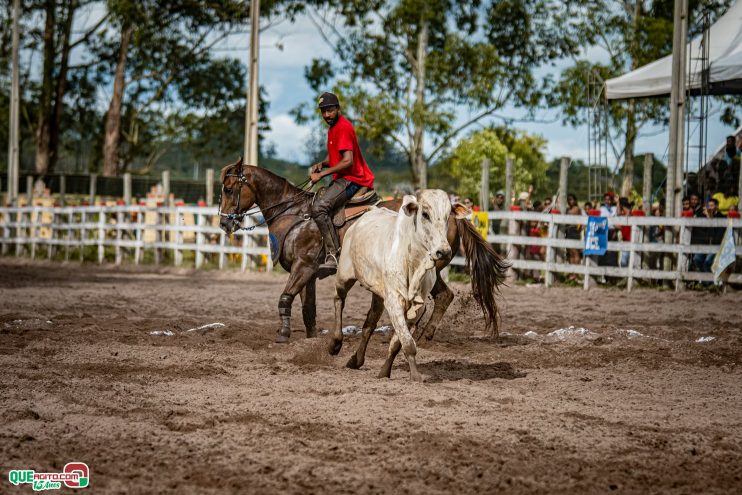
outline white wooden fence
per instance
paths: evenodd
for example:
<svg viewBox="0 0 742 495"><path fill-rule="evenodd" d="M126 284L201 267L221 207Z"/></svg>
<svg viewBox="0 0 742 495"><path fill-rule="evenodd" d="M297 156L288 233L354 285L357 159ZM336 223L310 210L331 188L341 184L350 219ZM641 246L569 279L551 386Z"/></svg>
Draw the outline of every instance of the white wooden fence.
<svg viewBox="0 0 742 495"><path fill-rule="evenodd" d="M228 257L239 262L243 270L262 265L268 270L273 269L267 237L268 227L258 227L249 232L240 231L229 237L219 227L218 208L185 206L178 207L114 206L52 207L33 206L0 208L0 241L2 254L28 255L32 258L43 255L52 258L63 255L66 261L74 254L82 261L85 256L95 256L100 264L109 259L118 264L128 259L137 265L143 261L148 252L155 263L160 263L169 255L174 265L179 266L184 263L184 253L193 252L194 265L197 269L209 261L221 269L227 265ZM246 217L244 226L254 225L254 217Z"/></svg>
<svg viewBox="0 0 742 495"><path fill-rule="evenodd" d="M223 269L230 262L239 264L243 270L261 265L272 271L267 227L257 227L252 232L240 231L230 238L218 226L219 218L215 207L86 206L82 207L52 207L35 206L0 208L0 248L4 255L10 254L52 258L93 257L100 263L111 261L118 264L127 261L138 264L145 260L163 264L167 256L176 267L184 264L184 253L193 253L193 266L199 268L208 263ZM543 274L546 287L552 285L558 273L582 275L585 289L589 287L594 278L603 276L625 278L630 291L637 279L670 280L679 288L687 281L711 282L714 278L711 273L689 271L690 260L695 253L717 253L719 245L690 245L692 228L727 227L728 219L712 219L649 217L614 217L608 219L609 227L631 226L631 242L608 242L608 251L629 252L628 266L599 266L594 256L582 257L580 265L567 263L566 249L583 250L584 240L566 239L564 234L566 225L586 225L587 216L518 212L492 212L488 214L489 222L500 221L500 235L488 235L488 242L499 245L506 253L514 271L536 271ZM648 229L653 226L664 226L674 232L674 243L648 242ZM523 255L528 246L545 246L544 259L525 259ZM546 237L527 236L529 222L538 222L546 226ZM737 258L742 256L740 238L742 220L736 218L733 222ZM650 253L655 257L664 257L664 266L647 266ZM732 273L728 280L733 283L742 283L742 274ZM464 265L464 259L456 256L451 264ZM252 225L255 219L248 217L244 226Z"/></svg>
<svg viewBox="0 0 742 495"><path fill-rule="evenodd" d="M584 246L584 227L581 232L582 239L565 239L565 227L571 225L586 226L587 216L524 212L489 211L488 222L500 221L500 235L488 235L488 242L504 246L513 269L543 272L545 285L550 287L554 282L556 273L562 273L583 275L584 288L588 289L594 277L618 277L627 279L627 289L631 290L637 279L669 280L674 282L677 289L681 289L685 281L713 282L713 274L689 270L691 257L697 253L718 253L719 245L690 245L692 228L713 227L727 228L729 219L676 218L629 216L608 218L609 227L631 226L631 242L608 242L608 251L629 252L628 267L598 266L595 256L583 256L580 264L567 263L566 249L582 250ZM648 229L653 226L663 226L673 232L674 243L649 242ZM544 259L523 259L523 253L528 246L546 246ZM546 237L527 236L529 221L546 224ZM737 260L741 257L740 232L742 228L742 220L734 218L733 223ZM650 253L657 253L665 259L665 267L647 267ZM734 283L742 283L742 274L732 273L727 281ZM463 265L465 261L463 257L455 257L451 264Z"/></svg>

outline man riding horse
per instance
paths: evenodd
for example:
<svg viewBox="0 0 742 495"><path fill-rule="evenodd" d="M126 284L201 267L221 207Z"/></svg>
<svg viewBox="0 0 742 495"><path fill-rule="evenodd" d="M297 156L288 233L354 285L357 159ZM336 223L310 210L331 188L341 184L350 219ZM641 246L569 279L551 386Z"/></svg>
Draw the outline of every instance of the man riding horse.
<svg viewBox="0 0 742 495"><path fill-rule="evenodd" d="M311 214L322 234L325 256L325 262L319 266L317 275L321 278L335 273L337 268L337 257L340 251L340 240L331 218L332 213L339 209L363 187L373 188L374 177L362 155L353 126L340 112L339 100L335 94L325 92L319 97L318 106L324 120L329 125L327 141L328 154L326 159L313 165L310 169L310 177L313 184L325 177L332 174L332 181L321 197L317 197L312 205Z"/></svg>

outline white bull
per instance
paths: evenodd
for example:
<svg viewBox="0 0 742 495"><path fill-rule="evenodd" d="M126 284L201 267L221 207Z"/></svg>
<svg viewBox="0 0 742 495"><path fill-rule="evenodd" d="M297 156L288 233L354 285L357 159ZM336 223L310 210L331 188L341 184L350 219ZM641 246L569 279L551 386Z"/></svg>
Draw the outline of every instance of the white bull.
<svg viewBox="0 0 742 495"><path fill-rule="evenodd" d="M436 279L435 261L450 256L451 248L447 240L448 219L453 210L446 192L439 190L424 190L416 196L405 196L399 213L383 208L374 208L363 216L346 232L336 274L335 325L329 348L330 353L337 354L342 346L342 314L347 293L356 281L374 294L369 319L374 312L379 314L385 307L390 317L394 330L387 358L378 377L390 377L393 361L401 347L409 363L411 380L422 381L416 362L416 344L407 322L414 326ZM363 338L354 358L365 353L365 347L372 331L365 328ZM468 209L457 203L453 209L459 219L468 214Z"/></svg>

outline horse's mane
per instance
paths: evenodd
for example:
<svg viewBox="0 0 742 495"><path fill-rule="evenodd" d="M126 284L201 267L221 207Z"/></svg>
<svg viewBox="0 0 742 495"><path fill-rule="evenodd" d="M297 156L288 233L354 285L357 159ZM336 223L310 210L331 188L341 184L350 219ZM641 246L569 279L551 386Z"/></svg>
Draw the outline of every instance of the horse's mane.
<svg viewBox="0 0 742 495"><path fill-rule="evenodd" d="M241 165L244 167L251 167L252 172L257 172L258 174L262 174L271 179L277 181L281 181L284 190L288 184L289 190L295 189L297 193L303 190L293 184L287 179L265 168ZM220 178L221 183L223 184L227 174L238 165L241 163L241 159L233 163L227 165L221 169Z"/></svg>

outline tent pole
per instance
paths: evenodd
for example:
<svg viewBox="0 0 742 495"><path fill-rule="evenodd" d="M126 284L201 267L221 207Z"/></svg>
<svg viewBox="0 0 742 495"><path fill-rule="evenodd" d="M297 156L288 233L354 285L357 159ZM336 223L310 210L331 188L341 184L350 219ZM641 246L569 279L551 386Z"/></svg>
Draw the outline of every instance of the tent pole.
<svg viewBox="0 0 742 495"><path fill-rule="evenodd" d="M687 24L688 0L675 0L674 6L672 70L670 131L668 155L669 155L666 186L666 216L673 217L678 213L679 207L677 184L682 183L683 167L683 136L684 132L683 123L685 96L685 64Z"/></svg>

